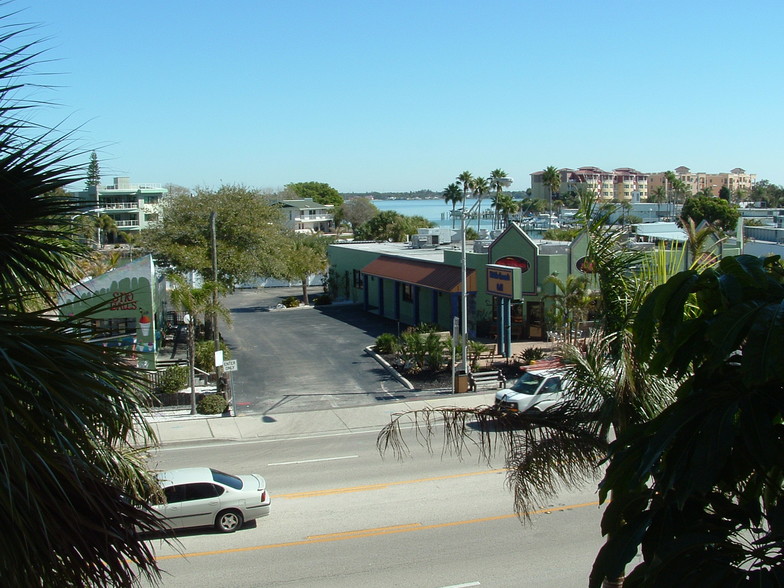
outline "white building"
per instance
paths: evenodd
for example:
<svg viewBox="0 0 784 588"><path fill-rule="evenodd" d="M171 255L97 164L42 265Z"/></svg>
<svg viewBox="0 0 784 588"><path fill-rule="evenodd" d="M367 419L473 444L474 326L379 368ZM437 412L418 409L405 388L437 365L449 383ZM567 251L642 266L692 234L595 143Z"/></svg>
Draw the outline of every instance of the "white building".
<svg viewBox="0 0 784 588"><path fill-rule="evenodd" d="M88 207L87 211L110 216L114 221L118 230L128 233L138 232L160 219L163 201L168 191L159 184L131 184L129 177L115 177L112 185L92 187L74 194L81 202L86 203Z"/></svg>

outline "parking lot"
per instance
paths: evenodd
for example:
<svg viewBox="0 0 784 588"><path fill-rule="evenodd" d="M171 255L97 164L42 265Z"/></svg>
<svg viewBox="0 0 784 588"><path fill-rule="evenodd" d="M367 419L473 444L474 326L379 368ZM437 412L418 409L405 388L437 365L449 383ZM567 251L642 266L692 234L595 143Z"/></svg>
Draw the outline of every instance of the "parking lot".
<svg viewBox="0 0 784 588"><path fill-rule="evenodd" d="M397 323L364 312L360 305L339 304L307 308L270 310L288 296L301 296L301 287L238 290L222 302L231 312L233 325L221 325L221 332L238 366L237 371L231 372L231 383L234 394L235 414L267 414L359 406L414 397L416 393L409 391L373 358L364 351L382 332L397 332Z"/></svg>

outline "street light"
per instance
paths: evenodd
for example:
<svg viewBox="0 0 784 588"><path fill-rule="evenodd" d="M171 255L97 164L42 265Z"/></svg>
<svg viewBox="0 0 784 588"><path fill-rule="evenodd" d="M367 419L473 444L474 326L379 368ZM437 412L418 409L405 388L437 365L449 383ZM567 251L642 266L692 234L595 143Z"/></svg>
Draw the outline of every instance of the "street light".
<svg viewBox="0 0 784 588"><path fill-rule="evenodd" d="M466 246L466 222L465 197L462 201L461 220L461 342L462 350L461 359L464 374L468 374L467 355L467 269Z"/></svg>

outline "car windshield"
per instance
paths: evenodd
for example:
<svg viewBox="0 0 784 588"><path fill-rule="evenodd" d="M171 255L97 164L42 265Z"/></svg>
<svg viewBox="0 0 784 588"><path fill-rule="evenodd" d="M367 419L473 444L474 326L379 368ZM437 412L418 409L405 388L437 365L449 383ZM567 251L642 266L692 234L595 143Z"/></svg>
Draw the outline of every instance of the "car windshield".
<svg viewBox="0 0 784 588"><path fill-rule="evenodd" d="M533 395L541 383L543 379L542 377L526 371L510 388L513 391L529 395Z"/></svg>
<svg viewBox="0 0 784 588"><path fill-rule="evenodd" d="M210 469L214 481L237 490L242 489L243 483L241 479L237 477L214 469Z"/></svg>

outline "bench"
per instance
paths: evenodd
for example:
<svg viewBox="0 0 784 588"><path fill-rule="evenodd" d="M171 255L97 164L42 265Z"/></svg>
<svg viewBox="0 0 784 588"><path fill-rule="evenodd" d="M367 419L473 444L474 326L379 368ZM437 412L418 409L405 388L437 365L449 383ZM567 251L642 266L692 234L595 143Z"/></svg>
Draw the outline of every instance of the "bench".
<svg viewBox="0 0 784 588"><path fill-rule="evenodd" d="M468 374L469 380L469 390L476 392L479 388L498 389L503 388L506 383L506 378L500 370L494 370L492 371L476 372Z"/></svg>

